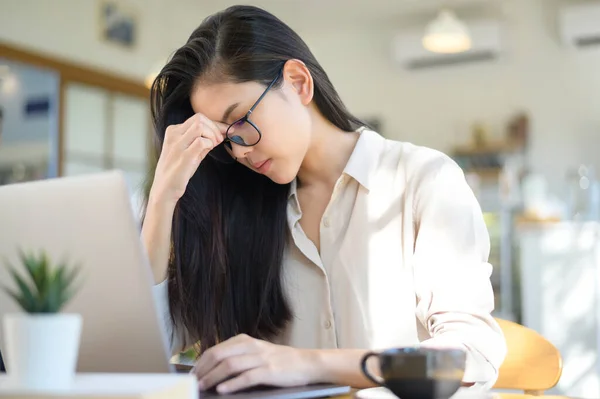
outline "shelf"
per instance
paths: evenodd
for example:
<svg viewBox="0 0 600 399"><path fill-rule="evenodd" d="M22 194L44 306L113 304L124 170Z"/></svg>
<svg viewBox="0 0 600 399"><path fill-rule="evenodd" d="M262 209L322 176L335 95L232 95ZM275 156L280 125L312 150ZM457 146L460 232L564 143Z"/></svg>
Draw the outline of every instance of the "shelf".
<svg viewBox="0 0 600 399"><path fill-rule="evenodd" d="M466 174L475 174L479 176L480 178L485 179L497 179L499 178L502 171L502 169L501 168L497 168L493 167L495 168L473 168L465 169L464 172Z"/></svg>
<svg viewBox="0 0 600 399"><path fill-rule="evenodd" d="M473 145L463 146L456 147L453 151L454 156L473 156L495 154L499 154L516 152L522 149L522 145L517 143L499 142L490 142L480 146Z"/></svg>

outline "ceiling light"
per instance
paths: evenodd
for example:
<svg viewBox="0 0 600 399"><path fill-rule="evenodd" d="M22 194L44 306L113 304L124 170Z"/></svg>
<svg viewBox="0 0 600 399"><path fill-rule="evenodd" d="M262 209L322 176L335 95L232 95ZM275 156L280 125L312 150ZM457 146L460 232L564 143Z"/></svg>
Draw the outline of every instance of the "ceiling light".
<svg viewBox="0 0 600 399"><path fill-rule="evenodd" d="M448 10L442 10L439 14L426 28L426 33L422 41L423 46L429 51L437 53L458 53L466 51L470 49L472 44L470 34L466 25L456 17L454 13Z"/></svg>

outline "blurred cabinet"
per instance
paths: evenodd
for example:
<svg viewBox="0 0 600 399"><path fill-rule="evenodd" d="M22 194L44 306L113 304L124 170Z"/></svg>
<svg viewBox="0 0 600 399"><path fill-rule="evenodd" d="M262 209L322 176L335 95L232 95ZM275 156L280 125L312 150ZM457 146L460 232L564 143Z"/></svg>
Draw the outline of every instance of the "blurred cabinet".
<svg viewBox="0 0 600 399"><path fill-rule="evenodd" d="M63 115L64 120L63 135L63 152L62 157L63 167L62 174L67 176L98 172L105 169L105 157L107 150L105 142L107 137L108 123L109 95L107 91L87 85L71 83L65 86L63 97Z"/></svg>
<svg viewBox="0 0 600 399"><path fill-rule="evenodd" d="M117 93L97 87L80 83L69 83L64 86L63 99L64 106L63 110L64 126L62 162L63 166L62 174L68 176L100 172L104 170L119 169L125 172L131 195L132 205L136 214L140 210L149 157L150 117L146 99Z"/></svg>
<svg viewBox="0 0 600 399"><path fill-rule="evenodd" d="M552 342L559 350L563 358L563 373L557 386L546 394L567 395L574 397L600 397L600 304L599 300L600 288L600 224L596 222L563 222L553 223L525 224L518 229L521 246L521 265L527 265L520 270L522 286L522 324L537 331Z"/></svg>
<svg viewBox="0 0 600 399"><path fill-rule="evenodd" d="M4 109L4 123L0 122L0 184L51 177L87 174L113 169L120 169L125 172L130 190L134 213L138 214L149 163L151 130L150 115L148 103L149 89L141 82L15 47L0 42L0 62L4 68L8 67L8 75L4 72L1 84L0 108Z"/></svg>
<svg viewBox="0 0 600 399"><path fill-rule="evenodd" d="M117 94L112 97L112 120L113 124L112 128L114 136L111 155L118 162L146 166L148 152L147 143L149 128L148 102L145 100L123 95Z"/></svg>
<svg viewBox="0 0 600 399"><path fill-rule="evenodd" d="M132 202L136 211L141 210L144 186L148 171L151 128L148 101L144 99L115 93L112 97L112 138L109 153L110 167L119 169L124 171L132 194Z"/></svg>

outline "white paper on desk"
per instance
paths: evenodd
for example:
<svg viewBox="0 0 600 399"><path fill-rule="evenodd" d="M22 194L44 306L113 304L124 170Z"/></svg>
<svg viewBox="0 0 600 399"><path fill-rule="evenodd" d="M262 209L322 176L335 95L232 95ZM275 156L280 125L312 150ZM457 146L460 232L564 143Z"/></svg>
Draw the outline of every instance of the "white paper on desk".
<svg viewBox="0 0 600 399"><path fill-rule="evenodd" d="M190 394L189 398L197 398L198 389L195 376L186 374L131 374L125 373L121 374L111 373L81 373L76 375L75 381L71 388L63 391L56 391L50 392L54 395L60 394L65 396L82 395L94 395L115 396L145 394L151 393L172 388L176 384L182 382L187 382L190 386ZM14 385L8 376L4 376L0 378L0 397L10 393L17 394L22 394L31 391Z"/></svg>
<svg viewBox="0 0 600 399"><path fill-rule="evenodd" d="M468 388L460 388L450 399L495 399L498 397L492 392L478 389ZM398 399L393 393L386 388L380 387L376 388L371 388L360 390L355 394L357 399Z"/></svg>

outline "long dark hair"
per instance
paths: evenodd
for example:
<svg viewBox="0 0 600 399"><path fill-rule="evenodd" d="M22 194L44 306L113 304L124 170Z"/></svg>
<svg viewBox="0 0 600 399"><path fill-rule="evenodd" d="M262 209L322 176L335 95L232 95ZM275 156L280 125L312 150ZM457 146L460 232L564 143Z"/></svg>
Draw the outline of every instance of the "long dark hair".
<svg viewBox="0 0 600 399"><path fill-rule="evenodd" d="M187 331L200 352L221 341L241 333L262 339L269 339L280 333L292 316L282 285L282 263L289 236L286 213L289 185L279 185L238 163L222 164L209 156L204 159L189 183L185 193L177 204L172 225L172 249L168 269L170 315L179 331ZM364 124L348 112L326 74L302 39L289 27L273 15L259 8L250 6L232 6L205 19L191 35L185 45L177 50L155 80L151 90L151 109L157 137L157 155L161 148L167 126L181 123L194 114L189 98L200 77L238 83L252 81L267 84L276 77L284 63L291 58L304 62L312 75L314 83L314 102L322 115L341 130L350 131Z"/></svg>

